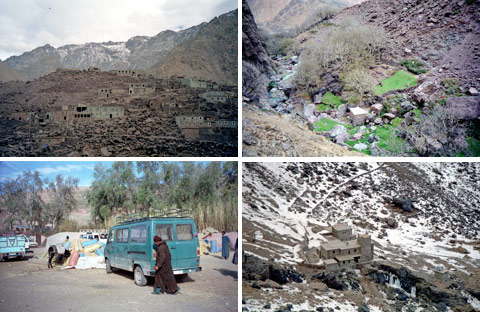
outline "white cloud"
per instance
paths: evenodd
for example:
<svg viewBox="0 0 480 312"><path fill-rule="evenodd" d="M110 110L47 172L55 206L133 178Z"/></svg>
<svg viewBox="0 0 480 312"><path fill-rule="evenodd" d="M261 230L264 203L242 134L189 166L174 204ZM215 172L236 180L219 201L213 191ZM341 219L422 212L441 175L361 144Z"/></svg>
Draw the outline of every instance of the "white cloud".
<svg viewBox="0 0 480 312"><path fill-rule="evenodd" d="M210 20L216 16L237 8L237 0L144 0L140 1L122 0L21 0L0 0L0 31L2 35L0 39L0 56L2 60L12 55L17 55L48 43L56 47L67 44L80 44L88 42L119 41L125 41L134 36L139 35L153 36L167 29L175 30L188 28Z"/></svg>
<svg viewBox="0 0 480 312"><path fill-rule="evenodd" d="M49 175L53 174L66 173L78 171L89 170L93 170L94 167L90 165L62 165L54 167L50 167L36 168L35 170L42 174Z"/></svg>

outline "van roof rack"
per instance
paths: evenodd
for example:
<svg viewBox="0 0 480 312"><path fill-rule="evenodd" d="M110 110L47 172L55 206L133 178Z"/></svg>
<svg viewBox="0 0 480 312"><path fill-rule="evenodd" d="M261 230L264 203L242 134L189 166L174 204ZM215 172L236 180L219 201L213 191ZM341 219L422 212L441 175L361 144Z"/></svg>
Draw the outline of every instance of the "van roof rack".
<svg viewBox="0 0 480 312"><path fill-rule="evenodd" d="M117 216L116 221L117 224L122 223L135 221L154 217L159 218L192 218L191 210L188 208L182 208L178 209L170 208L150 208L150 209L133 213L127 215Z"/></svg>

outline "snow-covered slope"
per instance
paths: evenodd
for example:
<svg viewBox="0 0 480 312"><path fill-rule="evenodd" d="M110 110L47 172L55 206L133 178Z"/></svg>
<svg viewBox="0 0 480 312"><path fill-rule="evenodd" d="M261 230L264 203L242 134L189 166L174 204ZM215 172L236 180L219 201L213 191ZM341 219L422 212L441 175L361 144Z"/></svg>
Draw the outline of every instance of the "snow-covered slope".
<svg viewBox="0 0 480 312"><path fill-rule="evenodd" d="M146 70L158 62L170 52L175 47L195 37L199 30L203 28L207 23L202 24L177 32L169 30L161 32L155 36L151 37L145 36L138 36L131 38L126 42L113 42L91 43L66 45L56 48L48 44L17 56L13 56L4 61L6 64L15 69L30 79L34 79L54 71L58 68L83 69L94 66L99 67L104 70L119 69L141 69Z"/></svg>
<svg viewBox="0 0 480 312"><path fill-rule="evenodd" d="M245 165L243 195L243 219L252 225L251 233L245 232L246 250L254 253L258 243L249 243L249 238L257 236L256 242L265 241L266 237L273 236L267 243L272 244L278 241L294 245L308 237L312 247L316 244L315 235L312 231L316 226L325 227L338 222L345 222L351 225L356 232L367 232L373 234L373 238L378 245L388 247L397 246L405 251L441 256L463 257L464 254L458 252L458 247L464 247L473 259L480 259L480 252L471 245L473 239L478 239L480 232L480 165L475 163L389 163L385 164L373 163L250 163ZM395 198L410 199L413 203L413 212L406 212L392 204ZM282 254L282 261L289 262L298 260L298 254ZM397 225L393 228L387 225L388 219L394 219Z"/></svg>
<svg viewBox="0 0 480 312"><path fill-rule="evenodd" d="M433 270L438 266L444 267L460 283L478 291L479 284L474 280L480 269L480 163L345 163L325 162L321 163L245 163L243 173L243 249L245 253L273 263L296 266L301 263L310 263L306 255L312 247L318 247L324 239L321 231L338 222L348 223L356 233L371 233L375 246L375 261L391 267L405 268L417 277L434 284Z"/></svg>

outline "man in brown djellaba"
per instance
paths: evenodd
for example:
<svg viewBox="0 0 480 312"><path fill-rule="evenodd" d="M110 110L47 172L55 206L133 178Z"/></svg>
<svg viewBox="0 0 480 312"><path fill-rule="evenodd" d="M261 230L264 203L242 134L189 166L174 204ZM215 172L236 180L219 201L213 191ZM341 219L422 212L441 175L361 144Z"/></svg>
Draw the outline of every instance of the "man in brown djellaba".
<svg viewBox="0 0 480 312"><path fill-rule="evenodd" d="M153 243L157 245L156 258L155 275L155 279L154 292L151 294L160 294L165 292L169 294L175 294L179 291L179 287L177 285L171 264L171 255L168 247L165 241L162 241L161 237L155 235Z"/></svg>

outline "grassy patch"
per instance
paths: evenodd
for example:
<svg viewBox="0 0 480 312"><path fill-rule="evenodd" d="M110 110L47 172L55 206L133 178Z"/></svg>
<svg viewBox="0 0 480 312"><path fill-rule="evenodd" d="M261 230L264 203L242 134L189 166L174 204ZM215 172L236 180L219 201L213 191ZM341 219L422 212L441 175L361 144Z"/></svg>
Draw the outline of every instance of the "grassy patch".
<svg viewBox="0 0 480 312"><path fill-rule="evenodd" d="M422 113L423 112L419 109L414 109L413 112L415 113L415 117L417 118L421 118L420 117Z"/></svg>
<svg viewBox="0 0 480 312"><path fill-rule="evenodd" d="M399 70L392 76L382 81L382 83L374 88L375 95L382 95L387 92L393 90L400 90L408 88L412 86L417 85L418 81L413 75L403 70Z"/></svg>
<svg viewBox="0 0 480 312"><path fill-rule="evenodd" d="M322 97L322 103L325 104L338 108L343 103L340 97L341 96L336 96L332 93L330 92L326 92Z"/></svg>
<svg viewBox="0 0 480 312"><path fill-rule="evenodd" d="M401 126L399 125L403 122L404 118L401 118L398 117L394 118L391 122L391 124L395 127Z"/></svg>
<svg viewBox="0 0 480 312"><path fill-rule="evenodd" d="M427 72L428 71L423 68L424 66L425 65L421 62L417 60L411 59L407 59L401 63L401 65L406 67L408 71L418 75L418 74L422 74Z"/></svg>
<svg viewBox="0 0 480 312"><path fill-rule="evenodd" d="M468 144L469 148L470 151L473 157L480 157L480 141L474 138L468 137L467 136L466 140Z"/></svg>
<svg viewBox="0 0 480 312"><path fill-rule="evenodd" d="M340 96L336 96L332 93L329 91L322 96L322 103L318 105L317 104L316 110L319 111L326 111L327 108L336 109L341 105L345 103L342 101Z"/></svg>
<svg viewBox="0 0 480 312"><path fill-rule="evenodd" d="M347 129L351 128L351 126L340 123L328 118L322 118L314 123L314 130L318 132L322 132L329 131L335 127L337 125L342 125L346 127Z"/></svg>

